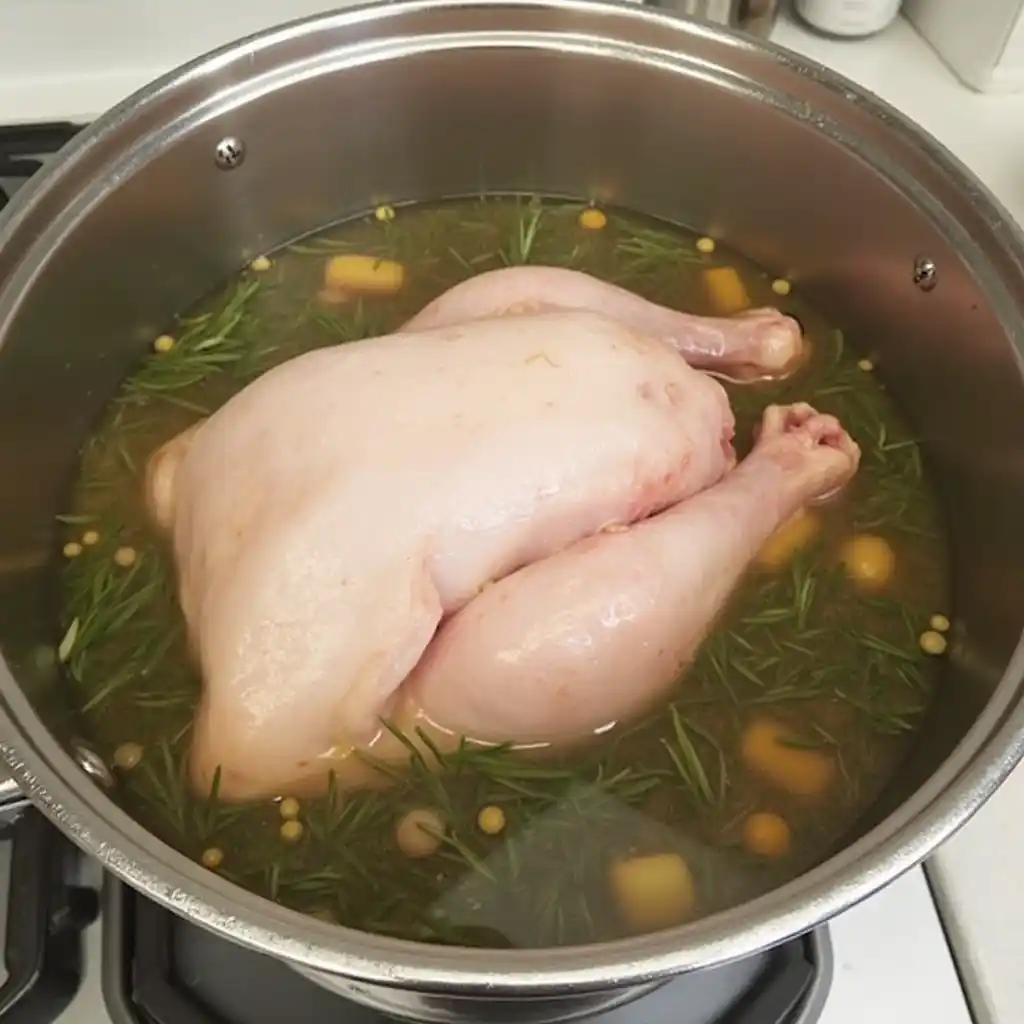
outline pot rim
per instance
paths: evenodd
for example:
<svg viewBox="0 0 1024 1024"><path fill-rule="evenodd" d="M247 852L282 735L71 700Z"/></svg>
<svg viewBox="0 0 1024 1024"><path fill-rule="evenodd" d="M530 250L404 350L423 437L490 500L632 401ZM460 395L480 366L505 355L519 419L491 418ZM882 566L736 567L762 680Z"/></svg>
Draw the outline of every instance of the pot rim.
<svg viewBox="0 0 1024 1024"><path fill-rule="evenodd" d="M649 935L586 946L533 950L501 950L442 947L383 937L321 922L239 888L182 855L137 824L88 778L46 729L4 663L0 660L0 752L25 794L101 865L158 903L231 940L313 969L382 984L440 991L538 995L641 982L734 959L782 942L851 906L912 868L970 818L1024 755L1024 705L1018 692L1024 675L1024 642L1019 644L988 704L949 758L908 801L865 836L819 866L759 898L685 926ZM757 54L827 87L885 120L890 130L915 143L941 172L968 192L985 214L997 243L1019 263L1024 253L1024 236L996 200L951 153L892 107L833 71L774 45L625 2L589 0L390 0L300 19L229 44L176 69L133 95L89 126L19 194L0 227L0 248L14 235L21 224L106 135L160 97L209 69L299 36L441 8L536 8L617 18L621 23L657 27L681 40L696 36ZM617 37L601 41L627 55L664 55L665 51ZM21 267L13 275L28 285Z"/></svg>

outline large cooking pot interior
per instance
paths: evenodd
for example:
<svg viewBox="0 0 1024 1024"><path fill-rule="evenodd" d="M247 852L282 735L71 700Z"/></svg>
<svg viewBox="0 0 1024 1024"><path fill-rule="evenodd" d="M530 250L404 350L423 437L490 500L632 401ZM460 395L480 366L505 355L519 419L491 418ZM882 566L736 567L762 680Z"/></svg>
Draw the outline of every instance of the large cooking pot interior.
<svg viewBox="0 0 1024 1024"><path fill-rule="evenodd" d="M355 9L266 34L177 72L91 127L33 184L0 227L0 632L8 672L0 669L6 754L22 784L82 845L151 896L261 949L320 968L398 984L524 991L629 981L728 959L798 932L890 879L926 853L984 799L1020 753L1019 642L1024 614L1024 389L1020 361L1024 300L1020 237L988 195L939 147L856 87L777 49L634 7L554 0L550 2L402 3ZM852 339L878 355L884 382L919 432L943 499L953 540L956 627L948 667L924 729L898 777L837 856L775 893L683 929L592 949L510 954L431 949L327 927L241 892L167 848L130 821L65 751L82 735L55 663L54 517L64 505L82 439L152 338L179 312L259 253L374 205L477 194L480 190L588 197L683 223L725 240L808 294Z"/></svg>

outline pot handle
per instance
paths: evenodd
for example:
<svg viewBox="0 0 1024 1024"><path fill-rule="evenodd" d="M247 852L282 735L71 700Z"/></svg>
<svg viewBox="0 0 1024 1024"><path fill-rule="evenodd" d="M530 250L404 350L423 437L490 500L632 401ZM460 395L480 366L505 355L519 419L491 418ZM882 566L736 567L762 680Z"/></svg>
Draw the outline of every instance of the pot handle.
<svg viewBox="0 0 1024 1024"><path fill-rule="evenodd" d="M95 891L69 883L67 877L75 849L41 813L30 806L16 818L0 824L0 840L10 845L10 871L7 898L7 916L3 954L8 977L0 987L0 1018L7 1024L28 1024L37 1020L55 1020L76 995L82 980L82 930L98 916L98 898Z"/></svg>

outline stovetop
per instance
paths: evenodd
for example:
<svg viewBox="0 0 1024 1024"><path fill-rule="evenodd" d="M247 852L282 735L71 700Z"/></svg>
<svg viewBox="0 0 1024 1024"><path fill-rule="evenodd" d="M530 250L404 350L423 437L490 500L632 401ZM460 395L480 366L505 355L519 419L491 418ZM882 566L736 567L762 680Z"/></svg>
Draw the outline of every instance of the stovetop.
<svg viewBox="0 0 1024 1024"><path fill-rule="evenodd" d="M27 810L15 822L0 825L0 914L4 915L4 976L0 981L0 1024L268 1024L290 1018L296 1024L386 1024L385 1018L307 980L282 963L244 949L185 922L99 872L98 865L85 862L38 811ZM852 1024L902 1024L916 1016L933 1024L970 1024L971 1018L923 871L917 870L830 925L755 957L673 980L646 997L589 1019L594 1024ZM70 123L0 127L0 212L21 185L82 127Z"/></svg>
<svg viewBox="0 0 1024 1024"><path fill-rule="evenodd" d="M6 207L13 193L41 168L45 159L55 153L75 135L83 126L65 122L33 125L0 126L0 212Z"/></svg>

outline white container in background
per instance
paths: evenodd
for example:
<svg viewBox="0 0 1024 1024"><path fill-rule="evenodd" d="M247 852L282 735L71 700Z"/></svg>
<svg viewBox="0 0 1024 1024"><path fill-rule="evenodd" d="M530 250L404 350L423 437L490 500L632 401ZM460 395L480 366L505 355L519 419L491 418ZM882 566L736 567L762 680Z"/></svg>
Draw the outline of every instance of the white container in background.
<svg viewBox="0 0 1024 1024"><path fill-rule="evenodd" d="M863 38L877 33L893 22L899 13L902 0L795 0L795 12L812 28L827 35L849 38Z"/></svg>
<svg viewBox="0 0 1024 1024"><path fill-rule="evenodd" d="M994 93L1014 93L1024 91L1024 0L933 0L906 0L906 16L939 55L963 82L979 92Z"/></svg>

